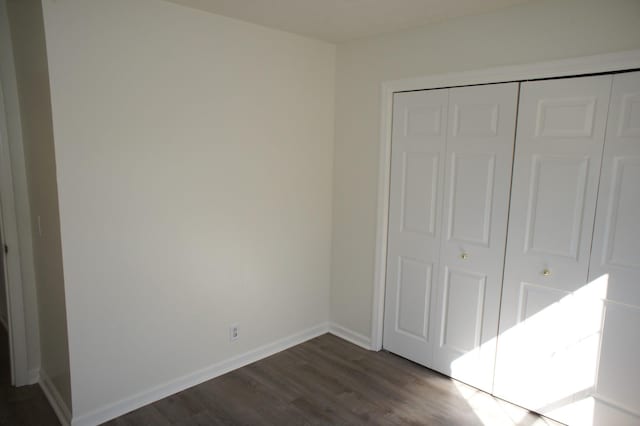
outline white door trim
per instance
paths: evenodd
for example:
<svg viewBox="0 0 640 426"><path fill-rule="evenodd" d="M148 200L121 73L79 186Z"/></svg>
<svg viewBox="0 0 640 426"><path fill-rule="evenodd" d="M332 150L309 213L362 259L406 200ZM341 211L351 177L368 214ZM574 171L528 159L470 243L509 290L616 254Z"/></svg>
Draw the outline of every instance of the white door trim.
<svg viewBox="0 0 640 426"><path fill-rule="evenodd" d="M434 75L430 76L388 81L381 83L381 106L377 214L375 268L374 274L371 341L371 349L377 351L382 349L383 319L387 248L387 237L389 202L391 143L391 127L393 92L430 89L459 86L562 77L640 69L640 50L629 51L530 64Z"/></svg>
<svg viewBox="0 0 640 426"><path fill-rule="evenodd" d="M9 253L3 255L5 263L5 276L7 308L7 317L10 351L11 375L12 385L22 385L30 383L27 361L26 327L19 241L15 204L11 161L3 92L0 84L0 216L0 225L4 242L9 248Z"/></svg>

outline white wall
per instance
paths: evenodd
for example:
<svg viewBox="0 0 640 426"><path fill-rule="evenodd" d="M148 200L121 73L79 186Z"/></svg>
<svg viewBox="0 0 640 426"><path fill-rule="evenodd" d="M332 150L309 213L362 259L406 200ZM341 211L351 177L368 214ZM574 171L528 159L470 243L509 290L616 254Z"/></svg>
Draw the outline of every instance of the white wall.
<svg viewBox="0 0 640 426"><path fill-rule="evenodd" d="M331 320L362 335L370 336L376 228L380 102L380 85L383 81L434 74L542 61L640 48L640 2L636 0L574 0L570 1L538 0L487 14L461 18L415 30L355 41L338 46L336 80L336 139L335 144L331 307Z"/></svg>
<svg viewBox="0 0 640 426"><path fill-rule="evenodd" d="M74 418L80 418L107 406L259 346L329 321L329 309L335 46L157 0L43 0L51 86L69 332ZM230 344L227 326L240 322L240 339Z"/></svg>
<svg viewBox="0 0 640 426"><path fill-rule="evenodd" d="M33 238L33 249L40 330L41 372L46 374L67 407L71 407L71 391L69 374L69 358L60 236L60 226L56 185L56 172L46 54L41 4L36 0L9 0L7 4L12 39L18 90L31 212L31 229L37 229L37 217L40 217L42 234L35 232Z"/></svg>
<svg viewBox="0 0 640 426"><path fill-rule="evenodd" d="M23 143L22 124L20 117L20 106L17 87L16 74L11 35L5 0L0 0L0 82L2 86L7 135L10 149L14 204L18 238L16 251L20 256L20 275L22 286L25 328L26 332L26 368L31 377L24 377L21 383L25 383L37 377L37 373L40 366L40 343L37 304L30 208L29 201L25 155ZM9 237L9 232L7 228L5 238Z"/></svg>

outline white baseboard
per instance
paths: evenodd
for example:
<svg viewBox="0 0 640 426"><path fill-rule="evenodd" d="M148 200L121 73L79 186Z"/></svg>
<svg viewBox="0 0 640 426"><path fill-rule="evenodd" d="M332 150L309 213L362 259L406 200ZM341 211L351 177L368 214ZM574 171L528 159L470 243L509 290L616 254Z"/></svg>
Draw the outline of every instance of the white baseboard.
<svg viewBox="0 0 640 426"><path fill-rule="evenodd" d="M368 350L372 350L371 345L371 339L368 337L347 328L336 323L331 322L329 326L329 332L334 335L352 343L361 347Z"/></svg>
<svg viewBox="0 0 640 426"><path fill-rule="evenodd" d="M231 358L212 365L203 369L131 396L73 419L71 425L76 426L92 426L100 424L171 395L209 380L282 351L328 332L330 327L327 322L318 325Z"/></svg>
<svg viewBox="0 0 640 426"><path fill-rule="evenodd" d="M59 393L57 389L45 371L41 369L39 371L39 384L42 390L57 416L60 422L64 426L69 426L71 422L71 412Z"/></svg>

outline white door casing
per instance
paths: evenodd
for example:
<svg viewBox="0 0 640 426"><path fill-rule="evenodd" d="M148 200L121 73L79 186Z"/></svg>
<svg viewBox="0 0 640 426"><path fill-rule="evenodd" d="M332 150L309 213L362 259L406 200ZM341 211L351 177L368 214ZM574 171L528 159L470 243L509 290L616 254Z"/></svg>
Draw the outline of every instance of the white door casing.
<svg viewBox="0 0 640 426"><path fill-rule="evenodd" d="M604 300L603 324L596 386L589 396L593 398L594 424L640 424L640 370L637 365L640 358L640 71L614 75L601 174L588 282L601 282L601 296Z"/></svg>
<svg viewBox="0 0 640 426"><path fill-rule="evenodd" d="M574 419L573 403L592 387L595 379L599 336L595 333L600 325L601 305L587 284L590 252L612 75L601 76L529 82L521 83L513 179L494 390L497 396L563 421Z"/></svg>
<svg viewBox="0 0 640 426"><path fill-rule="evenodd" d="M449 120L447 136L442 233L435 314L436 343L433 368L445 374L488 392L492 391L505 248L519 83L498 84L454 88L449 91Z"/></svg>
<svg viewBox="0 0 640 426"><path fill-rule="evenodd" d="M430 365L433 357L433 325L430 320L435 302L433 295L433 285L438 273L444 154L446 137L448 90L442 90L400 93L394 95L390 205L389 216L387 269L384 328L384 348L424 365Z"/></svg>

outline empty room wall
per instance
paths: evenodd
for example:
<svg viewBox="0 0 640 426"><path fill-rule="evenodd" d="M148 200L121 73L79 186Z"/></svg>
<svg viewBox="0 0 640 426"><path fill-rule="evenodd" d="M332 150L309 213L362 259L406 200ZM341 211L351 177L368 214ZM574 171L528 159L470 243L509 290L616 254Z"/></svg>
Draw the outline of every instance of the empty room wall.
<svg viewBox="0 0 640 426"><path fill-rule="evenodd" d="M71 394L65 299L56 180L56 168L51 117L50 93L41 3L37 0L9 0L7 4L15 62L15 66L28 184L33 234L33 253L36 276L41 358L40 379L44 378L53 387L67 409L71 409ZM33 307L27 304L27 311Z"/></svg>
<svg viewBox="0 0 640 426"><path fill-rule="evenodd" d="M324 329L329 318L329 307L334 98L335 46L157 0L43 0L50 75L69 332L74 418L80 424L97 421L159 395L158 389L174 388L218 363L294 334ZM240 323L240 339L230 343L228 326Z"/></svg>
<svg viewBox="0 0 640 426"><path fill-rule="evenodd" d="M380 130L380 86L383 81L434 74L544 61L640 48L640 2L633 0L572 0L568 1L538 0L486 14L460 18L418 29L350 42L338 46L336 80L336 129L334 177L331 321L366 337L370 336L374 273Z"/></svg>

